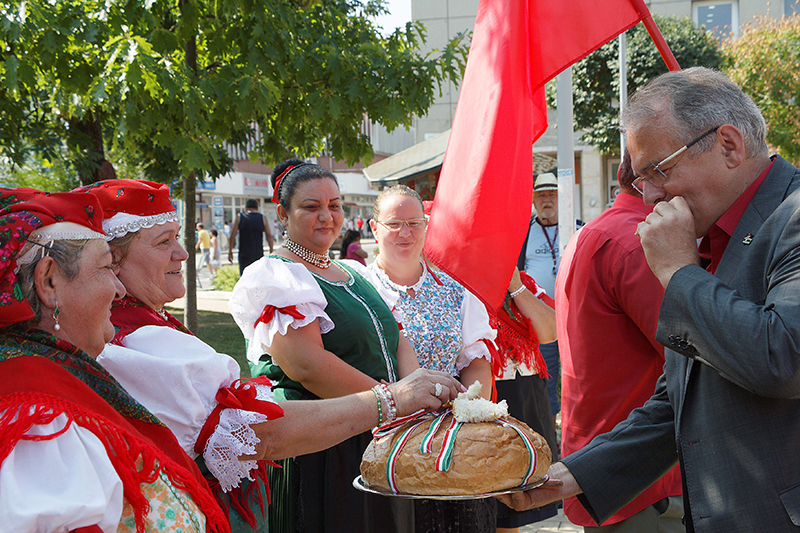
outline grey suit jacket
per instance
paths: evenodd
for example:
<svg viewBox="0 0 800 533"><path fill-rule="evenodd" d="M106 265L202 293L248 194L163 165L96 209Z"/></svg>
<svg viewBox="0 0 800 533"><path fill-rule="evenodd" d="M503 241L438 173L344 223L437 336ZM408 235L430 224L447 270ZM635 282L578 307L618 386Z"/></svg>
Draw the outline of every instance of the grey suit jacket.
<svg viewBox="0 0 800 533"><path fill-rule="evenodd" d="M600 523L666 472L680 458L684 487L687 531L710 532L793 531L800 523L800 189L800 171L779 156L740 220L714 276L696 265L681 268L669 282L660 312L657 340L667 346L665 368L652 399L609 433L598 437L584 449L563 460L585 491L580 500Z"/></svg>

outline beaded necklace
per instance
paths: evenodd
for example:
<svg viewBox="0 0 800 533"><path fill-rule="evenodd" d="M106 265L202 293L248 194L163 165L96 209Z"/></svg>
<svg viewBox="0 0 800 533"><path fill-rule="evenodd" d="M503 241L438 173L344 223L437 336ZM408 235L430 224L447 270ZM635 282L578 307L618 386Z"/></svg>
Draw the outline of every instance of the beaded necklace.
<svg viewBox="0 0 800 533"><path fill-rule="evenodd" d="M286 234L284 234L283 246L306 262L323 269L329 268L331 264L331 260L327 252L324 254L319 254L307 249L294 241Z"/></svg>

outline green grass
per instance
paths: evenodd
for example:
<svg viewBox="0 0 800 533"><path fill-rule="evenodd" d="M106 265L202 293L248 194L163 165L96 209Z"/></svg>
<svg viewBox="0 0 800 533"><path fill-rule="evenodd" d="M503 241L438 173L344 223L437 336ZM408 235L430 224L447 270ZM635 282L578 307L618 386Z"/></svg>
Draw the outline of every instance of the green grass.
<svg viewBox="0 0 800 533"><path fill-rule="evenodd" d="M250 377L250 372L245 353L245 340L230 314L225 313L198 310L199 338L214 348L217 352L229 355L240 364L242 377ZM166 309L180 320L184 317L182 309Z"/></svg>

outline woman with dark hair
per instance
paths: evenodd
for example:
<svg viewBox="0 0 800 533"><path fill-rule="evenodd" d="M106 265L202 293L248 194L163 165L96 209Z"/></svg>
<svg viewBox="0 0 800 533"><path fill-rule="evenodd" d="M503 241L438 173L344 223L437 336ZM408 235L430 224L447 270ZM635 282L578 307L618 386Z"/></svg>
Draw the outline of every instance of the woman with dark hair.
<svg viewBox="0 0 800 533"><path fill-rule="evenodd" d="M360 246L361 234L358 230L347 230L344 236L340 252L340 259L348 259L357 261L366 267L366 262L365 260L368 256L367 252Z"/></svg>
<svg viewBox="0 0 800 533"><path fill-rule="evenodd" d="M274 168L272 177L277 213L286 230L281 248L250 266L235 287L228 306L248 342L248 356L255 374L265 374L274 384L277 399L305 399L330 398L372 389L384 407L378 422L392 421L396 416L393 397L382 382L393 382L419 367L414 350L400 334L397 322L378 291L354 269L361 265L331 260L328 253L345 220L336 176L318 165L290 159ZM282 470L273 470L270 479L274 499L270 511L270 531L347 532L378 531L382 532L414 530L410 502L358 492L350 485L359 473L360 458L372 436L368 431L326 451L285 461ZM436 373L442 385L453 387L452 394L456 394L456 384L446 374Z"/></svg>

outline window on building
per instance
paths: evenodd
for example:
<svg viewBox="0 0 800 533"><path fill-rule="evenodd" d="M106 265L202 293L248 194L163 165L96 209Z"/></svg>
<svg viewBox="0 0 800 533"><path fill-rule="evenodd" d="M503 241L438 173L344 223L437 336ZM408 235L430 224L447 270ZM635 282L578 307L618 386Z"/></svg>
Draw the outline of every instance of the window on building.
<svg viewBox="0 0 800 533"><path fill-rule="evenodd" d="M795 14L800 14L800 0L784 0L784 14L788 16Z"/></svg>
<svg viewBox="0 0 800 533"><path fill-rule="evenodd" d="M734 0L723 1L713 0L705 0L693 2L693 18L695 23L699 26L704 26L706 30L710 31L718 38L723 40L733 36L734 38L738 36L738 1Z"/></svg>

